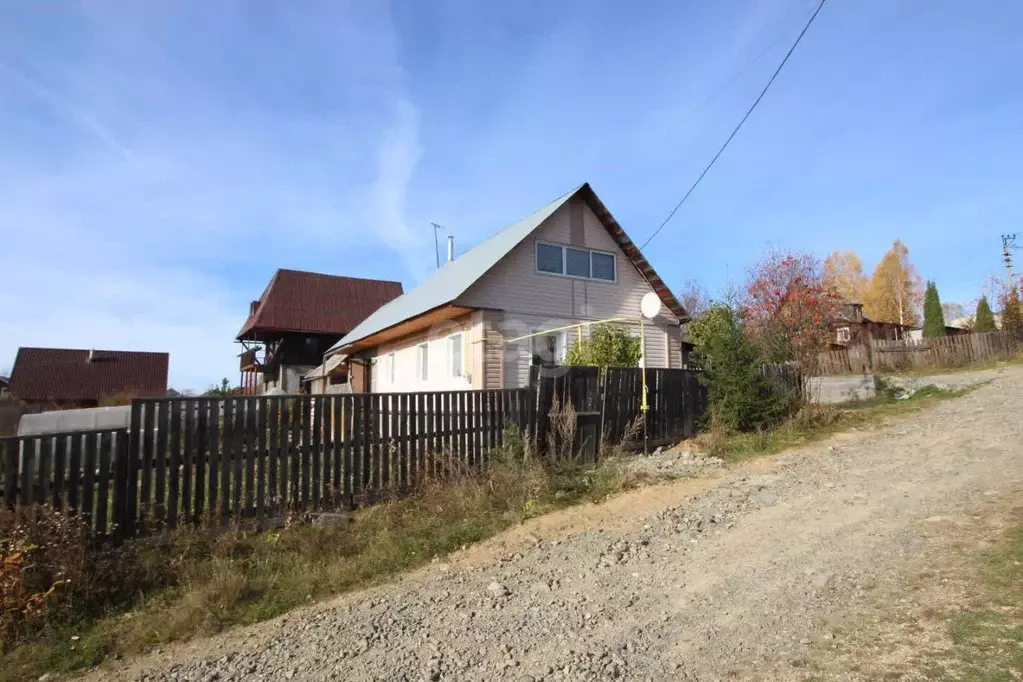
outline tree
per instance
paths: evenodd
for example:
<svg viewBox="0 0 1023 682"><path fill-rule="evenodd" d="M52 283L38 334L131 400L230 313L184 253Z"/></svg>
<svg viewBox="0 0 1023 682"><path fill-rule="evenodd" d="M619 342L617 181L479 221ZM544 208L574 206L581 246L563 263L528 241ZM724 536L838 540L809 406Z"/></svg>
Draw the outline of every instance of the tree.
<svg viewBox="0 0 1023 682"><path fill-rule="evenodd" d="M1013 286L1009 290L1004 296L1002 302L1002 331L1011 333L1019 336L1023 330L1023 312L1021 312L1019 296L1017 287Z"/></svg>
<svg viewBox="0 0 1023 682"><path fill-rule="evenodd" d="M976 333L996 332L997 328L994 316L991 310L986 296L982 296L978 302L972 327L972 331Z"/></svg>
<svg viewBox="0 0 1023 682"><path fill-rule="evenodd" d="M626 327L605 323L592 326L589 336L578 341L567 349L563 364L573 366L582 365L604 367L638 367L642 352L640 338L631 335Z"/></svg>
<svg viewBox="0 0 1023 682"><path fill-rule="evenodd" d="M727 429L745 431L760 429L771 425L783 414L787 406L783 400L773 394L766 382L758 373L758 351L747 333L740 313L732 305L716 302L698 319L691 323L689 331L704 369L700 379L707 387L711 411Z"/></svg>
<svg viewBox="0 0 1023 682"><path fill-rule="evenodd" d="M215 384L211 384L203 394L203 397L228 397L232 395L232 391L229 380L225 377L221 381L219 385Z"/></svg>
<svg viewBox="0 0 1023 682"><path fill-rule="evenodd" d="M710 306L710 296L700 283L697 280L691 279L685 282L679 296L679 300L691 319L695 319L704 313Z"/></svg>
<svg viewBox="0 0 1023 682"><path fill-rule="evenodd" d="M929 338L946 336L944 316L935 282L928 281L924 301L924 311L923 336Z"/></svg>
<svg viewBox="0 0 1023 682"><path fill-rule="evenodd" d="M863 303L868 282L862 271L862 261L856 253L851 251L840 252L835 250L823 262L823 278L824 284L832 288L847 302Z"/></svg>
<svg viewBox="0 0 1023 682"><path fill-rule="evenodd" d="M917 274L915 268L908 260L908 248L899 240L895 240L891 248L884 256L874 271L864 297L864 311L872 320L904 324L910 326L916 326L918 319L917 310L922 300L922 280Z"/></svg>
<svg viewBox="0 0 1023 682"><path fill-rule="evenodd" d="M811 372L818 353L827 349L832 333L832 325L841 304L840 296L834 289L824 283L820 261L809 254L790 254L772 252L750 269L742 308L746 329L762 352L764 360L771 362L796 361L807 371Z"/></svg>

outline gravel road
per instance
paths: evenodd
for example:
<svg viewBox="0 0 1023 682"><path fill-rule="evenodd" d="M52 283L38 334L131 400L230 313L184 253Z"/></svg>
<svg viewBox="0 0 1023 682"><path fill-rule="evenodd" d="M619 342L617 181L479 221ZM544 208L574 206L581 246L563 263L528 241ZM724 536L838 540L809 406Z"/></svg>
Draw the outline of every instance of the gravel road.
<svg viewBox="0 0 1023 682"><path fill-rule="evenodd" d="M835 636L821 626L830 612L857 607L871 583L892 573L921 547L921 521L962 509L984 492L1007 490L1023 481L1023 368L1008 368L972 393L885 428L846 433L824 443L730 469L708 467L709 477L635 491L603 505L563 512L414 573L400 581L206 641L192 643L138 660L120 669L93 672L94 679L157 680L645 680L804 679L806 674L793 665L811 646Z"/></svg>

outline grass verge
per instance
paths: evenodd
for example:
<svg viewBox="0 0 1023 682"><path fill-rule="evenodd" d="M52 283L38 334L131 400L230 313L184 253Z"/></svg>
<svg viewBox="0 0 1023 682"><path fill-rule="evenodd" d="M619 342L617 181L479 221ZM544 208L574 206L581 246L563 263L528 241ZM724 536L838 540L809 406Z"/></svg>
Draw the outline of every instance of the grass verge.
<svg viewBox="0 0 1023 682"><path fill-rule="evenodd" d="M948 626L952 646L948 650L932 655L931 667L940 679L952 679L970 682L990 682L1019 680L1023 675L1023 519L1005 537L1001 546L983 557L978 565L977 597L970 608L951 617Z"/></svg>
<svg viewBox="0 0 1023 682"><path fill-rule="evenodd" d="M905 416L968 393L973 388L954 390L929 385L920 388L908 398L900 399L890 391L882 390L875 399L834 405L806 405L793 416L775 428L751 433L726 433L712 424L708 432L699 437L700 445L711 454L733 462L756 456L772 454L820 440L840 431L888 422L893 418Z"/></svg>
<svg viewBox="0 0 1023 682"><path fill-rule="evenodd" d="M199 531L176 532L164 546L141 549L142 561L171 566L178 572L172 586L140 591L128 605L63 616L59 621L46 624L5 651L0 681L35 679L45 673L68 672L98 664L109 658L145 652L165 643L211 634L232 626L269 619L298 606L381 581L533 517L561 507L604 498L631 485L611 464L590 469L571 465L549 467L503 452L484 473L467 474L453 483L424 485L410 496L355 511L349 524L342 527L315 527L305 524L262 533L228 532L217 536Z"/></svg>

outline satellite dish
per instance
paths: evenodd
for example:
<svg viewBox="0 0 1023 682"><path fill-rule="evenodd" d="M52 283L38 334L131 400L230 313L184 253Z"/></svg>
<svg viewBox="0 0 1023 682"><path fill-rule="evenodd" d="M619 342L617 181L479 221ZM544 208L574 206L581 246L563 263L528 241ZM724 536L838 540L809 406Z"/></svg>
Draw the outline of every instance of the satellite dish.
<svg viewBox="0 0 1023 682"><path fill-rule="evenodd" d="M649 292L643 296L640 307L643 316L648 319L653 319L660 313L662 305L660 298L655 292Z"/></svg>

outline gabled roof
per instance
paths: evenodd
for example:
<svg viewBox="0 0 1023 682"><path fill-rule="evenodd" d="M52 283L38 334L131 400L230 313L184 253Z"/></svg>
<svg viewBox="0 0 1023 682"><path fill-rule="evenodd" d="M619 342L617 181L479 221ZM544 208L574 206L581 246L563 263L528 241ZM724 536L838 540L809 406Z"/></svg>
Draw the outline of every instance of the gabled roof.
<svg viewBox="0 0 1023 682"><path fill-rule="evenodd" d="M128 393L141 397L163 397L167 390L169 354L162 352L121 351L22 347L18 351L12 373L10 391L16 397L23 400L96 400L104 396Z"/></svg>
<svg viewBox="0 0 1023 682"><path fill-rule="evenodd" d="M299 332L343 335L348 333L378 308L401 295L403 290L400 282L339 276L292 270L278 269L258 301L253 303L250 315L237 336L237 340L248 339L261 332Z"/></svg>
<svg viewBox="0 0 1023 682"><path fill-rule="evenodd" d="M561 207L577 196L585 200L615 241L659 296L666 307L682 322L689 318L685 310L596 195L588 183L584 183L496 234L452 261L444 264L414 289L383 306L351 331L327 352L333 352L385 329L454 301Z"/></svg>

